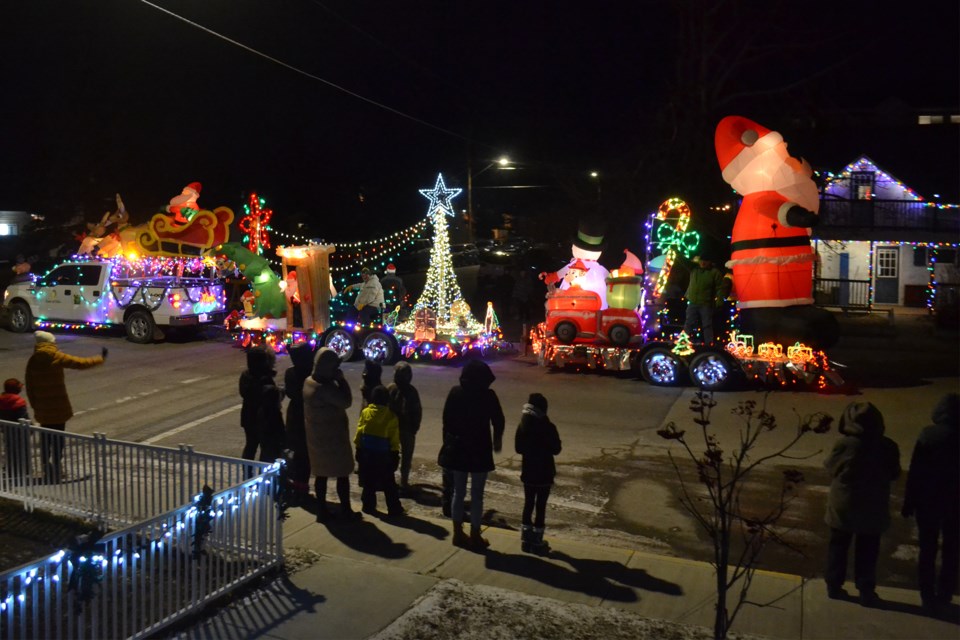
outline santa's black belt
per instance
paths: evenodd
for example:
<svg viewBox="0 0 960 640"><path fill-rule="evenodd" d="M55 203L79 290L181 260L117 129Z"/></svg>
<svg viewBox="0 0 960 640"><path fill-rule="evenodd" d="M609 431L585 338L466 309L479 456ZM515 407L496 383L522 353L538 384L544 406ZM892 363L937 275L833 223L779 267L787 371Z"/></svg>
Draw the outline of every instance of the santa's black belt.
<svg viewBox="0 0 960 640"><path fill-rule="evenodd" d="M731 252L753 249L765 248L810 246L809 238L804 236L764 238L731 242Z"/></svg>

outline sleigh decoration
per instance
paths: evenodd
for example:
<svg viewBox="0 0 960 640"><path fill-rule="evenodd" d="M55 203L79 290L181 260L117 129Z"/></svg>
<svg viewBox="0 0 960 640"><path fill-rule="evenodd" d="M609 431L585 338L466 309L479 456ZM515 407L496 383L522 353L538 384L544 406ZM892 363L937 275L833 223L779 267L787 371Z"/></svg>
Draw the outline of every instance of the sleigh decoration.
<svg viewBox="0 0 960 640"><path fill-rule="evenodd" d="M202 210L198 212L185 224L179 224L168 215L160 213L154 215L141 232L137 234L135 239L142 253L161 256L201 255L206 251L227 241L229 237L229 226L234 218L234 213L229 207L221 206L212 211Z"/></svg>

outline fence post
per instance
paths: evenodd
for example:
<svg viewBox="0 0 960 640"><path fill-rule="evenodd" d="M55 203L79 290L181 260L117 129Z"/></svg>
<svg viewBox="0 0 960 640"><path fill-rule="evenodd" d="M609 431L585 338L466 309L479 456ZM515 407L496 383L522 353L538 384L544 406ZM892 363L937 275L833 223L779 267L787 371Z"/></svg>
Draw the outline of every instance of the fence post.
<svg viewBox="0 0 960 640"><path fill-rule="evenodd" d="M104 503L109 490L106 469L106 462L107 438L105 433L94 433L94 458L95 462L93 471L94 475L94 485L96 489L97 522L100 529L105 529L105 515L106 509Z"/></svg>

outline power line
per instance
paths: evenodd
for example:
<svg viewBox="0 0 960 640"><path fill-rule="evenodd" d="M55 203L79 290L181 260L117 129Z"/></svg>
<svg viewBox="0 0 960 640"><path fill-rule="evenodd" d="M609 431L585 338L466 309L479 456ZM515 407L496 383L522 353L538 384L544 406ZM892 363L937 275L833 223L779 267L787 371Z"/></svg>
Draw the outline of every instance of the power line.
<svg viewBox="0 0 960 640"><path fill-rule="evenodd" d="M404 118L465 141L472 141L468 137L413 116L359 94L337 84L278 59L217 32L207 27L190 20L171 11L146 0L140 0L140 2L179 20L191 26L274 63L303 76L322 83L345 94Z"/></svg>

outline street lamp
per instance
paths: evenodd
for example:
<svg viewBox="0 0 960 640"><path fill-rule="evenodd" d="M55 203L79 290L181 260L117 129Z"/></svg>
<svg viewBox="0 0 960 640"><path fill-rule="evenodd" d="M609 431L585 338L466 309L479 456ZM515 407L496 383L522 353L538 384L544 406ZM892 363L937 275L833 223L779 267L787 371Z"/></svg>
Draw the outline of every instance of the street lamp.
<svg viewBox="0 0 960 640"><path fill-rule="evenodd" d="M511 162L507 156L502 156L486 166L475 174L472 171L472 165L468 163L467 211L469 239L471 243L474 242L474 222L472 188L473 177L480 175L492 167L496 166L500 169L508 169Z"/></svg>
<svg viewBox="0 0 960 640"><path fill-rule="evenodd" d="M589 175L596 181L597 195L598 204L602 201L601 186L600 174L596 171L591 171Z"/></svg>

